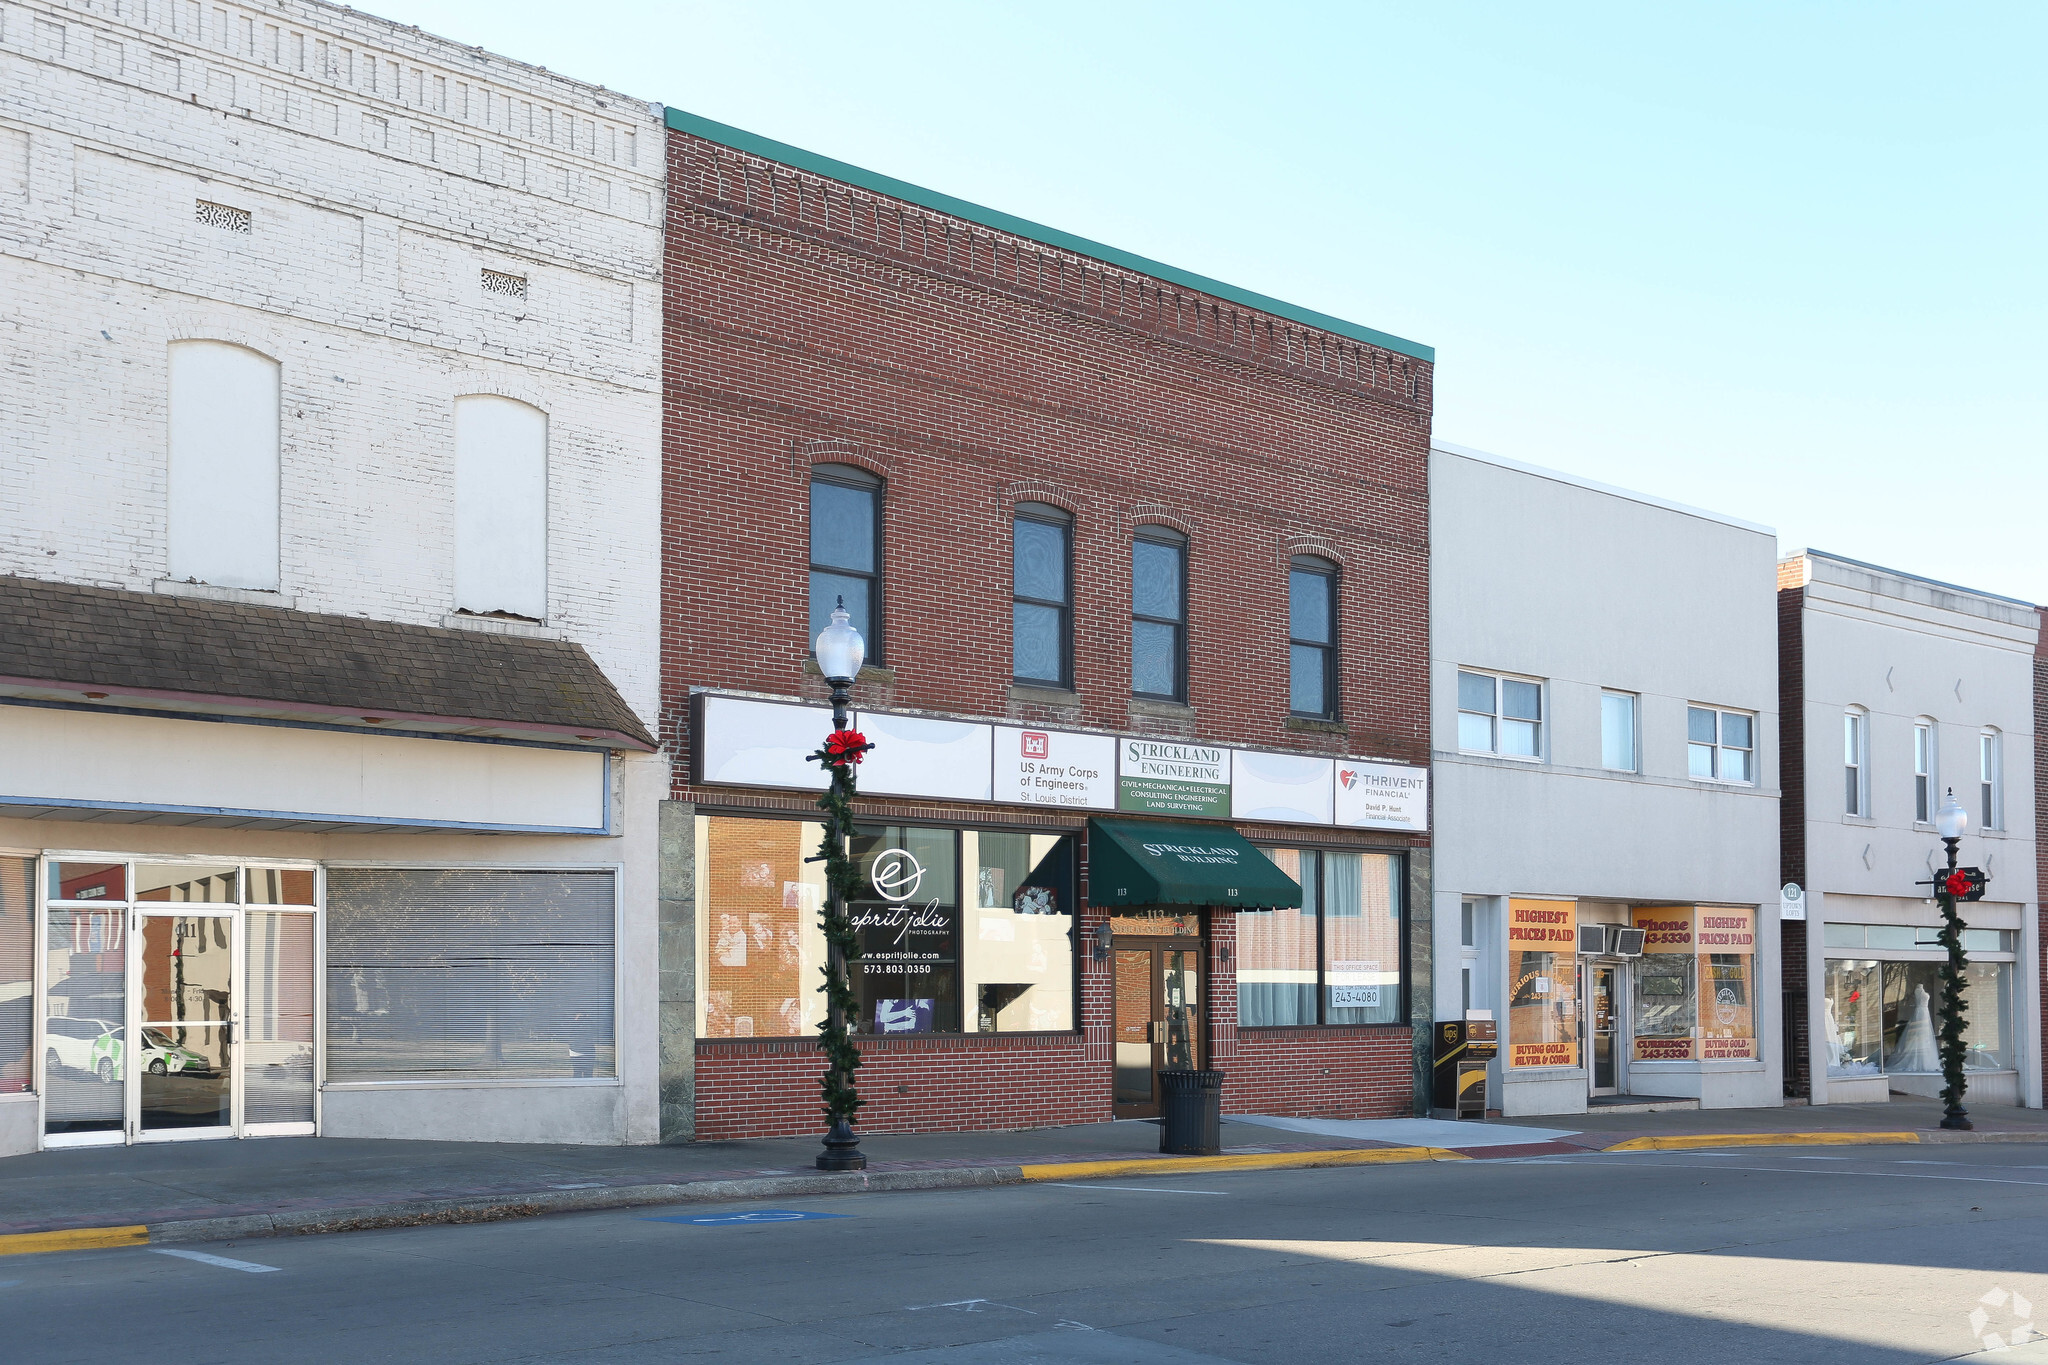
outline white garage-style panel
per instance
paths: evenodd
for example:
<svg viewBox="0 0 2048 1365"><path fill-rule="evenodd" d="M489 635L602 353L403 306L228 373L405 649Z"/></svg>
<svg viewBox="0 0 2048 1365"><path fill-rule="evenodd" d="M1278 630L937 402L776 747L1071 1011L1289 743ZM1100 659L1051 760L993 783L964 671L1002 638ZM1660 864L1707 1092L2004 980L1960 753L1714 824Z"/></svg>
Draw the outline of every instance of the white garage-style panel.
<svg viewBox="0 0 2048 1365"><path fill-rule="evenodd" d="M536 832L607 833L608 757L605 752L230 722L213 722L0 704L0 807L52 807L359 824Z"/></svg>

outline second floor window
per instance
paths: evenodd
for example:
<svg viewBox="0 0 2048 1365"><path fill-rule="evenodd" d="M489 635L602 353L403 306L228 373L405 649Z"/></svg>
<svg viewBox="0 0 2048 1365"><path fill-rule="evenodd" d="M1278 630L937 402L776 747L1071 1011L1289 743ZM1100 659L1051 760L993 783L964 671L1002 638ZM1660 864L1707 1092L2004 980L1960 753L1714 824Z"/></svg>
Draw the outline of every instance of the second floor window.
<svg viewBox="0 0 2048 1365"><path fill-rule="evenodd" d="M1868 815L1868 805L1865 795L1865 758L1867 742L1867 724L1865 716L1860 710L1850 710L1844 718L1845 814L1861 817Z"/></svg>
<svg viewBox="0 0 2048 1365"><path fill-rule="evenodd" d="M1494 753L1511 757L1534 758L1542 755L1542 684L1535 680L1460 670L1458 676L1459 700L1459 748L1465 751Z"/></svg>
<svg viewBox="0 0 2048 1365"><path fill-rule="evenodd" d="M1691 777L1738 783L1754 783L1754 715L1708 707L1692 706L1688 708L1688 770Z"/></svg>
<svg viewBox="0 0 2048 1365"><path fill-rule="evenodd" d="M1186 540L1167 526L1140 526L1132 547L1132 689L1135 695L1178 702L1185 700L1186 644Z"/></svg>
<svg viewBox="0 0 2048 1365"><path fill-rule="evenodd" d="M1637 770L1636 749L1636 723L1637 698L1634 694L1606 692L1601 696L1601 735L1603 768L1631 773Z"/></svg>
<svg viewBox="0 0 2048 1365"><path fill-rule="evenodd" d="M1986 729L1980 736L1980 811L1981 827L1984 831L2002 828L2002 798L2000 772L2002 758L1999 732L1994 729Z"/></svg>
<svg viewBox="0 0 2048 1365"><path fill-rule="evenodd" d="M167 514L170 579L274 592L279 588L281 371L277 362L252 350L224 342L190 340L171 343L168 356L169 405Z"/></svg>
<svg viewBox="0 0 2048 1365"><path fill-rule="evenodd" d="M1290 565L1290 710L1297 715L1328 719L1336 714L1336 615L1337 565L1315 556L1296 556Z"/></svg>
<svg viewBox="0 0 2048 1365"><path fill-rule="evenodd" d="M548 615L547 496L548 418L540 409L506 397L485 394L459 396L454 403L456 536L455 541L455 603L459 610L481 615L501 614L542 621Z"/></svg>
<svg viewBox="0 0 2048 1365"><path fill-rule="evenodd" d="M1922 719L1914 724L1914 779L1915 823L1930 824L1934 813L1934 802L1932 794L1934 783L1934 722Z"/></svg>
<svg viewBox="0 0 2048 1365"><path fill-rule="evenodd" d="M814 465L810 490L810 641L829 624L834 605L843 599L851 624L863 634L868 663L880 663L883 656L881 633L881 479L854 465Z"/></svg>
<svg viewBox="0 0 2048 1365"><path fill-rule="evenodd" d="M1017 681L1064 687L1072 686L1071 644L1072 602L1071 575L1072 522L1064 510L1045 503L1025 503L1017 507L1013 524L1013 675Z"/></svg>

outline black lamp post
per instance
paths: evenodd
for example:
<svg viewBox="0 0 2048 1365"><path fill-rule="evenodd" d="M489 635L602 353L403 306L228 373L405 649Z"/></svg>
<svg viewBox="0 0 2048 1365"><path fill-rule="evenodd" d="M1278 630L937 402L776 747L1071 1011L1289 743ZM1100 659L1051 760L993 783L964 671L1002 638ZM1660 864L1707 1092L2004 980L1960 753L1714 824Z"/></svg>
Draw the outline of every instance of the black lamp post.
<svg viewBox="0 0 2048 1365"><path fill-rule="evenodd" d="M851 1021L858 1017L858 1002L851 985L850 969L858 957L858 945L846 905L858 885L858 869L848 849L853 832L852 801L856 791L855 767L870 747L861 735L849 729L849 690L864 660L864 640L850 622L842 598L815 642L816 661L831 690L833 730L822 749L810 756L825 766L830 782L818 804L826 813L821 849L815 860L825 862L827 891L820 918L828 951L823 989L827 997L826 1017L820 1028L820 1041L829 1063L820 1087L829 1127L815 1165L823 1171L863 1170L867 1163L852 1125L861 1104L853 1074L862 1062L851 1037Z"/></svg>
<svg viewBox="0 0 2048 1365"><path fill-rule="evenodd" d="M1935 889L1944 920L1937 939L1947 953L1941 969L1942 993L1942 1021L1938 1043L1944 1082L1942 1096L1947 1105L1940 1126L1945 1129L1970 1131L1973 1127L1963 1103L1966 1089L1965 1060L1965 957L1962 944L1964 924L1957 910L1958 898L1967 891L1967 877L1958 870L1958 847L1970 817L1949 789L1933 821L1946 849L1946 870L1935 874Z"/></svg>

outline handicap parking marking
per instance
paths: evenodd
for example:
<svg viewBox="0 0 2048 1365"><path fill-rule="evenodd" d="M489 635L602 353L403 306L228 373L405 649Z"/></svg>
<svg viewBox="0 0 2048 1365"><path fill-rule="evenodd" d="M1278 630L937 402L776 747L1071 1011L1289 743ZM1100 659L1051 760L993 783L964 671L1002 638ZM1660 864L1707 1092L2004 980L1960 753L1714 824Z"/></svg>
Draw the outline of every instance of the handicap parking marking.
<svg viewBox="0 0 2048 1365"><path fill-rule="evenodd" d="M854 1215L788 1210L752 1210L747 1212L715 1215L646 1217L640 1221L648 1221L706 1226L747 1226L804 1221L848 1218Z"/></svg>
<svg viewBox="0 0 2048 1365"><path fill-rule="evenodd" d="M252 1273L278 1272L281 1268L193 1251L168 1248L149 1248L156 1254L180 1258L221 1268Z"/></svg>

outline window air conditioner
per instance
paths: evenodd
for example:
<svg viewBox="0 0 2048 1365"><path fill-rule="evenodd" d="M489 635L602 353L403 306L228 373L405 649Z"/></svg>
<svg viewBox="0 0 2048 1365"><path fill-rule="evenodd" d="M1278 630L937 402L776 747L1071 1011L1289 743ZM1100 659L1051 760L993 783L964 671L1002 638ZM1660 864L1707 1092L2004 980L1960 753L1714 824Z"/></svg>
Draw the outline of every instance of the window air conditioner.
<svg viewBox="0 0 2048 1365"><path fill-rule="evenodd" d="M1606 951L1606 926L1595 924L1582 924L1577 927L1577 946L1579 954L1592 955L1603 955Z"/></svg>
<svg viewBox="0 0 2048 1365"><path fill-rule="evenodd" d="M1625 957L1637 957L1642 955L1645 933L1644 929L1618 926L1609 926L1610 939L1608 950L1612 954Z"/></svg>

